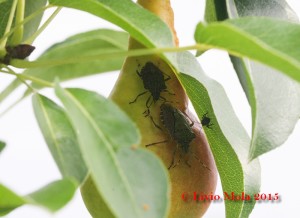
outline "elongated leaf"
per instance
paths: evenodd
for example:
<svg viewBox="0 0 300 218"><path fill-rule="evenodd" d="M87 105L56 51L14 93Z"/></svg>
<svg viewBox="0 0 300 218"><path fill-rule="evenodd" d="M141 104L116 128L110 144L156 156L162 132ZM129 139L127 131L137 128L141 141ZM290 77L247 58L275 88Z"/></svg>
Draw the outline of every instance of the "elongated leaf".
<svg viewBox="0 0 300 218"><path fill-rule="evenodd" d="M208 22L220 21L224 20L228 18L228 14L226 8L226 0L206 0L205 9L205 21Z"/></svg>
<svg viewBox="0 0 300 218"><path fill-rule="evenodd" d="M0 26L0 37L2 37L4 33L8 20L9 15L13 1L9 0L9 1L0 2L0 21L1 19ZM28 22L26 23L24 27L23 40L26 39L32 35L37 29L41 21L42 15L44 14L39 14ZM48 0L38 0L40 1L32 0L26 0L25 5L25 9L24 18L28 17L29 16L36 11L46 5L47 1ZM14 22L12 26L13 28L14 26Z"/></svg>
<svg viewBox="0 0 300 218"><path fill-rule="evenodd" d="M19 196L9 189L1 184L0 185L0 216L5 215L15 209L25 204L31 204L44 207L51 211L56 211L63 207L66 203L70 201L73 196L76 189L77 184L75 184L72 180L66 179L56 181L33 193L23 197Z"/></svg>
<svg viewBox="0 0 300 218"><path fill-rule="evenodd" d="M53 60L54 63L57 60L61 61L75 57L78 59L91 55L96 55L105 54L113 52L126 51L128 42L128 34L123 32L106 29L100 29L98 30L90 31L73 36L60 43L58 43L49 48L49 49L37 59L41 61L48 60L46 61ZM84 63L74 63L70 64L66 60L64 64L57 66L27 69L24 73L31 76L51 82L57 77L62 81L73 79L98 73L116 70L120 69L124 60L123 58L117 57L104 61L98 60L88 61Z"/></svg>
<svg viewBox="0 0 300 218"><path fill-rule="evenodd" d="M258 0L223 0L227 2L227 10L230 18L237 17L252 16L267 17L271 17L289 20L289 21L293 21L297 22L299 20L298 19L295 13L289 5L286 0L266 0L262 1Z"/></svg>
<svg viewBox="0 0 300 218"><path fill-rule="evenodd" d="M10 12L13 2L14 1L3 1L5 2L0 2L0 22L1 20L0 25L0 36L1 38L4 34L8 20Z"/></svg>
<svg viewBox="0 0 300 218"><path fill-rule="evenodd" d="M0 216L2 216L8 213L12 210L22 205L26 202L22 197L20 197L10 190L1 184L0 185Z"/></svg>
<svg viewBox="0 0 300 218"><path fill-rule="evenodd" d="M202 23L198 24L195 34L196 41L202 46L227 50L231 54L242 57L243 56L247 57L265 64L283 72L285 74L295 80L300 81L300 52L298 48L300 45L300 25L284 21L267 18L248 17L222 21L224 22L213 23L206 25Z"/></svg>
<svg viewBox="0 0 300 218"><path fill-rule="evenodd" d="M9 84L2 92L1 90L0 97L0 105L1 103L4 99L5 99L17 88L18 88L21 83L17 80L15 80Z"/></svg>
<svg viewBox="0 0 300 218"><path fill-rule="evenodd" d="M292 117L299 112L299 101L300 95L296 96L299 91L297 91L299 84L280 74L271 68L250 60L230 56L231 60L238 75L242 86L245 92L252 109L253 126L252 131L252 143L251 147L257 143L257 136L264 138L264 145L260 146L266 149L268 144L272 141L274 147L278 146L289 134L288 132L299 117ZM241 16L247 16L251 15L262 16L267 16L296 21L298 19L285 0L270 0L262 1L256 0L252 1L246 0L224 0L222 1L214 1L210 8L206 8L205 15L207 22L221 21L229 17L234 18ZM254 203L245 204L240 217L248 217L254 207ZM260 188L248 191L249 186L246 186L246 191L252 193L258 192ZM294 94L290 95L291 90L295 90ZM224 8L224 5L227 5L227 12ZM277 96L290 96L280 98ZM273 134L265 134L266 131ZM279 128L274 130L275 125ZM228 15L224 17L224 12ZM259 96L254 94L259 92ZM259 117L261 119L254 120ZM218 6L221 4L223 7Z"/></svg>
<svg viewBox="0 0 300 218"><path fill-rule="evenodd" d="M131 151L131 146L138 143L139 137L135 126L125 114L115 104L93 92L79 89L69 89L65 90L57 86L56 92L66 108L76 132L85 161L90 169L91 175L100 194L103 198L109 208L115 216L121 217L125 214L129 217L151 217L151 214L157 214L153 217L164 217L168 208L168 201L166 200L169 193L166 173L161 163L151 154L147 152L143 153L138 150ZM145 189L141 190L153 173L159 175L151 186L157 187L149 192ZM141 170L148 171L148 177L141 177ZM149 205L149 210L147 211L142 208L144 204ZM140 169L139 165L142 158L145 162ZM167 202L161 205L161 199Z"/></svg>
<svg viewBox="0 0 300 218"><path fill-rule="evenodd" d="M56 211L63 207L67 203L71 200L76 190L78 184L73 181L73 180L66 178L61 180L53 182L41 189L37 191L26 196L28 202L42 206L50 210L51 211Z"/></svg>
<svg viewBox="0 0 300 218"><path fill-rule="evenodd" d="M130 0L121 0L117 1L113 0L74 0L76 1L68 0L49 0L50 4L61 6L69 7L77 9L88 12L102 18L115 24L129 32L132 37L141 42L148 47L173 47L173 42L167 39L172 38L171 32L165 23L155 16L150 12L146 10L134 3Z"/></svg>
<svg viewBox="0 0 300 218"><path fill-rule="evenodd" d="M117 153L117 157L121 163L121 167L124 172L128 178L129 182L134 189L133 193L134 197L139 203L139 207L143 210L142 217L167 217L168 212L170 205L170 189L168 185L169 181L166 170L160 170L165 169L161 162L157 158L155 155L143 149L131 150L133 149L122 149ZM144 179L137 180L137 176Z"/></svg>
<svg viewBox="0 0 300 218"><path fill-rule="evenodd" d="M231 56L231 59L252 109L252 121L253 125L252 132L252 139L250 153L250 158L252 159L279 146L285 141L292 131L300 115L300 84L281 74L276 70L256 62ZM222 1L227 3L227 8L230 18L235 18L241 16L268 16L285 20L298 21L297 17L285 0L275 0L257 1L242 0L236 1L232 0L226 1ZM221 13L216 7L215 12Z"/></svg>
<svg viewBox="0 0 300 218"><path fill-rule="evenodd" d="M25 70L24 74L28 75L47 82L53 82L55 77L59 77L60 81L64 81L82 77L110 71L119 70L122 66L125 57L113 57L104 61L98 60L79 62L74 61L71 63L63 60L75 57L77 60L90 55L97 55L106 54L112 52L119 52L127 50L128 40L128 33L106 29L100 29L78 34L68 38L62 42L54 45L44 52L38 59L42 61L50 61L54 62L58 61L62 64L47 67L33 68ZM22 82L15 80L0 93L0 103L8 97ZM37 88L42 88L42 85L32 84Z"/></svg>
<svg viewBox="0 0 300 218"><path fill-rule="evenodd" d="M252 106L252 121L253 125L252 132L252 140L249 157L252 159L279 146L288 138L299 118L300 114L300 84L280 74L275 70L258 63L252 61L240 59L232 57L232 61L241 81L243 81L243 88L248 87L247 96ZM257 1L253 2L236 3L237 12L239 16L257 15L258 16L267 16L279 18L286 20L296 21L298 20L296 15L284 0L278 1L271 0L258 3ZM230 7L234 7L233 3ZM255 90L252 90L252 85Z"/></svg>
<svg viewBox="0 0 300 218"><path fill-rule="evenodd" d="M130 35L149 48L153 45L164 47L169 47L173 40L170 34L166 34L160 35L160 33L165 32L166 24L159 20L154 23L148 29L148 20L154 20L150 19L148 13L137 13L141 10L135 5L131 5L132 3L126 0L119 1L118 4L108 0L106 1L84 1L89 2L87 5L81 4L72 4L71 1L65 0L61 0L59 1L51 1L51 3L75 8L87 11L112 22L123 28L130 33ZM218 167L222 171L221 176L223 187L223 191L229 192L232 190L239 190L237 191L245 190L245 186L249 186L249 194L251 189L256 190L259 185L260 170L258 162L253 163L253 172L256 172L252 179L244 174L248 173L248 165L243 168L241 163L235 152L241 152L237 149L235 150L229 146L228 146L223 154L230 155L221 157L223 161L219 162ZM234 203L226 201L227 214L234 215L231 217L238 217L243 207L243 203L237 202ZM190 69L188 67L187 71L182 70L183 66L184 60L181 60L183 63L177 64L176 55L165 55L178 72L183 72L188 74ZM209 93L209 97L214 98L214 102L221 102L225 101L225 104L230 105L227 98L218 98L218 96L210 94L214 93L214 86L208 86ZM233 163L237 163L237 166L233 168L229 167L223 166L224 163L229 163L231 158L233 158ZM133 19L131 15L137 16L139 22L135 21L129 26L129 21ZM206 97L202 102L209 105L209 99L207 95ZM239 170L233 174L238 177L233 177L233 180L229 179L234 170ZM230 121L228 125L235 125L235 119ZM222 139L226 139L227 137L228 132L225 132ZM221 119L222 114L218 113L216 118ZM231 106L226 108L232 113L233 113ZM190 58L194 61L194 57L187 57L187 63ZM233 142L235 138L234 135L231 135ZM168 42L164 44L156 43L159 42ZM141 33L145 34L141 37L138 33ZM223 134L222 132L218 132L219 136ZM155 30L150 29L155 25ZM242 126L238 125L243 129L240 131L244 131ZM227 141L225 145L230 145ZM120 7L121 9L127 12L120 11ZM76 1L77 3L81 3L81 1ZM157 33L157 35L153 35L153 33ZM130 6L130 9L125 7ZM123 15L120 18L119 15ZM158 40L156 36L160 38ZM202 73L202 71L196 73ZM217 152L216 149L213 151ZM199 69L198 64L197 67Z"/></svg>
<svg viewBox="0 0 300 218"><path fill-rule="evenodd" d="M209 78L204 74L197 61L190 53L180 53L178 56L178 69L180 72L179 77L199 117L202 117L207 111L213 125L212 129L208 129L204 126L204 130L212 150L222 182L223 191L229 193L233 192L238 193L244 192L252 196L259 191L260 183L260 166L258 160L248 163L247 156L250 144L250 139L234 112L232 107L222 87L215 81ZM231 218L240 217L243 208L246 204L250 204L254 205L255 202L247 202L225 201L226 209L226 216Z"/></svg>
<svg viewBox="0 0 300 218"><path fill-rule="evenodd" d="M43 13L42 13L38 15L25 24L24 28L23 41L25 40L33 34L35 33L35 32L38 28L42 19ZM25 5L25 18L29 16L33 13L45 6L47 4L47 0L37 0L39 1L33 0L26 0Z"/></svg>
<svg viewBox="0 0 300 218"><path fill-rule="evenodd" d="M87 169L83 160L79 146L77 140L76 135L63 109L49 99L41 95L36 94L33 98L33 106L38 123L50 150L52 155L58 166L63 176L76 179L80 185L87 175Z"/></svg>
<svg viewBox="0 0 300 218"><path fill-rule="evenodd" d="M6 144L4 142L0 141L0 152L3 150Z"/></svg>

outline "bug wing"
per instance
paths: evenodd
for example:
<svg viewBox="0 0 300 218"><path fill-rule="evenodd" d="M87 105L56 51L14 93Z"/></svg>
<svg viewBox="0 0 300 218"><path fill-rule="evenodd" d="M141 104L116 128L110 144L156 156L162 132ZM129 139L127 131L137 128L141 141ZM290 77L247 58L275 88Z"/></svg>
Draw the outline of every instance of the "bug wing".
<svg viewBox="0 0 300 218"><path fill-rule="evenodd" d="M161 91L162 92L166 87L163 72L156 66L151 62L147 62L145 66L143 67L141 71L141 75L143 82L144 88L146 89L150 92L152 96L155 101L159 99Z"/></svg>
<svg viewBox="0 0 300 218"><path fill-rule="evenodd" d="M176 109L175 118L176 122L175 123L175 129L174 138L182 147L185 152L187 152L189 147L189 145L194 138L195 138L195 134L193 130L190 125L190 123L186 116L180 111Z"/></svg>
<svg viewBox="0 0 300 218"><path fill-rule="evenodd" d="M173 108L170 105L166 104L162 104L161 107L161 112L160 117L161 115L161 120L163 124L173 139L174 139L173 134L174 136L175 128L175 120Z"/></svg>

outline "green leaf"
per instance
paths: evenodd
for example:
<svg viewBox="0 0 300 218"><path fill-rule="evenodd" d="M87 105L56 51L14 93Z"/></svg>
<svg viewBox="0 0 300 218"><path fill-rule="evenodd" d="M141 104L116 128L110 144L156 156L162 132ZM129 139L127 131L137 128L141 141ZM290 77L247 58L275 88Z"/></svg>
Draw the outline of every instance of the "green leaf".
<svg viewBox="0 0 300 218"><path fill-rule="evenodd" d="M0 141L0 152L4 149L6 144L4 142Z"/></svg>
<svg viewBox="0 0 300 218"><path fill-rule="evenodd" d="M173 41L167 40L172 37L171 32L165 23L152 13L144 9L130 0L121 0L117 1L113 0L75 0L76 4L71 0L49 0L50 4L78 9L82 11L85 11L95 15L115 24L129 32L131 36L148 47L173 47Z"/></svg>
<svg viewBox="0 0 300 218"><path fill-rule="evenodd" d="M21 197L20 197L10 190L1 184L0 185L0 216L6 215L8 213L18 207L26 203L26 201Z"/></svg>
<svg viewBox="0 0 300 218"><path fill-rule="evenodd" d="M0 105L1 103L1 102L5 100L16 88L18 88L21 83L19 82L21 81L14 79L16 80L13 80L2 92L1 90L0 97Z"/></svg>
<svg viewBox="0 0 300 218"><path fill-rule="evenodd" d="M163 166L158 159L148 152L143 152L137 149L133 149L133 146L138 144L140 137L135 126L125 113L120 110L115 104L93 92L80 89L63 89L57 85L56 93L64 105L76 132L85 161L90 171L91 175L100 194L109 208L116 217L121 217L125 214L129 217L164 217L168 209L169 202L167 199L169 192L167 174ZM145 187L152 175L158 175L150 186L155 187L148 192ZM150 206L148 211L142 208L145 204ZM148 172L147 177L141 176L144 172ZM142 159L144 163L141 163Z"/></svg>
<svg viewBox="0 0 300 218"><path fill-rule="evenodd" d="M250 153L250 158L252 159L279 146L288 138L299 118L300 114L300 87L299 83L294 81L287 77L281 74L276 70L256 62L231 56L231 59L252 109L252 139ZM297 17L285 0L268 0L264 1L254 0L244 0L234 1L230 0L227 4L230 18L235 18L241 16L266 16L283 19L282 20L298 21ZM216 13L220 12L216 8Z"/></svg>
<svg viewBox="0 0 300 218"><path fill-rule="evenodd" d="M212 22L216 21L220 21L224 20L228 18L228 16L226 8L226 0L206 0L205 9L205 21L209 23Z"/></svg>
<svg viewBox="0 0 300 218"><path fill-rule="evenodd" d="M180 53L178 56L178 70L180 71L179 78L183 85L194 107L197 114L200 119L207 111L213 125L212 129L203 127L213 153L220 176L222 184L223 192L232 193L240 193L244 192L252 197L254 194L259 192L260 184L260 165L257 159L248 164L248 152L250 144L250 139L239 120L235 114L228 98L223 88L215 81L206 76L195 58L189 53ZM226 211L226 217L234 218L240 216L244 207L254 206L255 201L248 202L238 201L225 201Z"/></svg>
<svg viewBox="0 0 300 218"><path fill-rule="evenodd" d="M205 20L208 22L218 21L222 21L228 18L232 18L248 16L256 16L271 17L290 20L291 21L299 21L296 15L292 9L286 1L287 0L263 0L265 1L257 0L206 0Z"/></svg>
<svg viewBox="0 0 300 218"><path fill-rule="evenodd" d="M0 2L0 21L1 19L0 26L0 36L1 38L4 34L5 30L7 24L10 11L12 6L13 0L9 0L11 1L4 1ZM38 28L41 21L42 17L43 14L39 14L24 25L23 41L32 35L37 29ZM38 0L40 1L32 0L26 0L25 7L24 18L28 17L29 16L46 5L47 1L48 0ZM12 27L14 27L14 23L13 21Z"/></svg>
<svg viewBox="0 0 300 218"><path fill-rule="evenodd" d="M230 18L237 17L255 16L264 17L270 17L284 19L291 21L298 21L298 19L295 13L289 5L286 0L263 0L265 1L257 0L222 0L227 2L227 7L228 13Z"/></svg>
<svg viewBox="0 0 300 218"><path fill-rule="evenodd" d="M130 184L134 190L133 194L134 199L136 199L139 204L140 209L142 209L142 217L167 217L171 199L170 198L170 191L168 173L167 171L161 162L155 155L156 154L151 153L144 149L139 149L135 150L129 149L121 149L117 153L117 157L120 162L122 169L126 175ZM137 179L138 176L144 179Z"/></svg>
<svg viewBox="0 0 300 218"><path fill-rule="evenodd" d="M54 45L44 52L38 59L40 61L51 61L55 62L57 60L65 62L57 66L53 66L37 68L30 68L23 73L46 81L53 82L54 78L58 77L62 81L73 79L81 77L109 71L119 70L123 64L124 58L117 57L109 59L105 61L97 60L87 61L83 63L69 63L63 59L75 57L78 59L93 55L98 55L116 52L126 51L128 43L128 33L106 29L99 29L75 35L61 42Z"/></svg>
<svg viewBox="0 0 300 218"><path fill-rule="evenodd" d="M72 64L65 60L74 57L78 60L91 55L104 55L108 53L126 51L128 43L128 33L106 29L100 29L78 34L70 37L60 43L55 44L43 53L38 59L40 61L47 61L55 63L58 60L60 64L46 67L32 68L25 70L24 74L35 78L36 79L52 83L57 76L62 81L64 81L105 72L117 70L121 69L122 65L124 61L124 57L116 56L102 61L96 60L81 62L71 60ZM22 82L15 80L5 88L0 94L0 103L6 99ZM41 88L44 86L33 83L34 87ZM29 95L26 91L25 96Z"/></svg>
<svg viewBox="0 0 300 218"><path fill-rule="evenodd" d="M60 209L69 202L72 198L75 192L78 185L78 184L67 178L61 180L53 182L39 190L26 196L28 200L28 202L42 206L54 212Z"/></svg>
<svg viewBox="0 0 300 218"><path fill-rule="evenodd" d="M246 18L242 18L223 21L224 22L213 23L206 25L202 23L198 24L195 33L195 38L201 47L222 49L227 50L230 54L242 57L248 57L272 67L282 72L295 80L300 81L300 52L298 48L300 45L300 40L299 36L300 32L300 25L284 21L267 18L248 17Z"/></svg>
<svg viewBox="0 0 300 218"><path fill-rule="evenodd" d="M66 178L66 179L56 181L33 193L23 197L19 196L12 191L6 187L0 184L0 216L5 215L15 209L25 204L30 204L44 207L53 212L58 210L71 200L76 190L77 185L71 180Z"/></svg>
<svg viewBox="0 0 300 218"><path fill-rule="evenodd" d="M260 155L265 153L281 145L290 135L299 119L300 113L300 84L281 74L277 71L273 69L256 62L232 57L232 61L243 85L244 90L249 87L246 93L252 108L252 121L253 125L252 132L252 139L249 157L253 159ZM251 15L262 16L266 16L278 18L285 20L298 21L296 14L292 10L285 0L277 1L271 0L260 2L256 0L252 2L245 1L243 5L241 2L236 2L237 12L239 16L247 16ZM268 81L267 85L265 81Z"/></svg>
<svg viewBox="0 0 300 218"><path fill-rule="evenodd" d="M83 160L81 153L74 130L63 109L55 103L49 99L41 95L37 94L33 96L33 106L36 118L45 139L53 157L57 164L61 172L64 177L74 178L80 185L85 178L87 174L87 169Z"/></svg>
<svg viewBox="0 0 300 218"><path fill-rule="evenodd" d="M28 38L33 34L35 33L39 26L42 19L43 13L41 13L32 19L24 25L24 29L23 40L24 41ZM25 18L29 16L43 7L47 4L47 0L37 0L39 1L33 0L26 0L25 9Z"/></svg>
<svg viewBox="0 0 300 218"><path fill-rule="evenodd" d="M121 4L114 1L84 1L88 4L74 4L70 1L51 1L51 3L83 10L89 12L112 22L128 31L130 35L143 44L148 47L152 47L154 45L157 47L169 47L172 43L172 36L170 33L161 35L160 33L165 32L167 28L163 22L159 20L149 26L148 24L148 20L154 20L148 16L154 16L146 12L142 12L140 8L132 3L131 1L123 0ZM223 156L222 158L225 162L219 162L218 166L222 172L222 182L224 191L237 190L245 190L244 185L248 185L247 190L250 189L256 190L259 185L260 170L258 160L248 165L243 164L243 168L233 149L228 146L227 151L223 153L231 156ZM237 217L240 213L244 203L234 202L236 203L225 202L227 210L229 215L235 215L232 217ZM176 59L176 54L168 55L164 54L168 59L176 70L180 72L188 73L189 71L185 72L180 70L181 68ZM228 163L230 158L234 158L233 162L238 164L233 168L229 168L221 164ZM212 96L208 96L214 98L218 101L229 103L228 98L222 99L212 95ZM232 176L233 169L238 169L237 173L238 177ZM210 95L214 92L214 87L208 87L210 90ZM251 173L247 176L248 171L251 171L255 173L253 178ZM203 102L208 102L209 100L207 95ZM231 106L227 109L233 113ZM224 134L223 139L227 139L227 135ZM253 163L254 169L249 170ZM233 142L235 138L231 135ZM82 3L82 1L77 1L77 3ZM218 119L222 115L218 114ZM244 131L241 125L241 131ZM248 146L250 142L248 137ZM243 175L243 170L245 171L245 175ZM139 33L143 33L142 37ZM156 28L153 30L153 25ZM231 119L229 124L232 124ZM246 160L246 155L245 158L241 160ZM188 57L189 60L192 57Z"/></svg>
<svg viewBox="0 0 300 218"><path fill-rule="evenodd" d="M14 1L2 1L0 4L0 22L1 20L0 25L0 37L2 37L4 35L5 31L9 16L10 12L13 2Z"/></svg>

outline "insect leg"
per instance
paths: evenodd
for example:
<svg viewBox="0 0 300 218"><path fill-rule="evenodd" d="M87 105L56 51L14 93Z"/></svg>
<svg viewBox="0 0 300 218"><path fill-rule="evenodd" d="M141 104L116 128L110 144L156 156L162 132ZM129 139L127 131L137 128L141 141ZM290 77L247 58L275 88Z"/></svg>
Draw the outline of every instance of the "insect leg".
<svg viewBox="0 0 300 218"><path fill-rule="evenodd" d="M206 126L210 129L212 129L211 126L215 125L212 123L211 123Z"/></svg>
<svg viewBox="0 0 300 218"><path fill-rule="evenodd" d="M175 155L177 151L178 147L178 146L177 144L175 151L174 149L172 160L170 166L169 165L168 170L170 170L170 169L174 164L175 159Z"/></svg>
<svg viewBox="0 0 300 218"><path fill-rule="evenodd" d="M148 109L143 112L144 116L144 117L148 117L150 114L150 110Z"/></svg>
<svg viewBox="0 0 300 218"><path fill-rule="evenodd" d="M166 103L166 102L170 103L174 103L173 101L172 101L165 100L167 99L161 96L158 98L160 99L164 102L162 104ZM177 103L177 104L180 103L176 101L175 103Z"/></svg>
<svg viewBox="0 0 300 218"><path fill-rule="evenodd" d="M169 90L165 89L165 90L162 91L165 92L166 92L170 95L175 95L175 93L171 93Z"/></svg>
<svg viewBox="0 0 300 218"><path fill-rule="evenodd" d="M138 65L138 67L139 69L141 65L137 59L136 61ZM141 76L141 75L139 71L137 69L136 72L137 73L140 78Z"/></svg>
<svg viewBox="0 0 300 218"><path fill-rule="evenodd" d="M151 92L150 95L147 100L146 103L146 107L147 109L143 112L144 116L144 117L148 117L150 114L150 109L149 109L152 104L152 102L148 107L149 102L151 98Z"/></svg>
<svg viewBox="0 0 300 218"><path fill-rule="evenodd" d="M151 99L151 95L150 95L147 100L146 102L146 106L148 110L149 110L149 109L153 103L154 99L153 101L153 97L151 102L150 105L148 105Z"/></svg>
<svg viewBox="0 0 300 218"><path fill-rule="evenodd" d="M155 122L153 118L150 114L149 112L149 114L150 118L155 127L161 130L162 132L162 128L157 124Z"/></svg>
<svg viewBox="0 0 300 218"><path fill-rule="evenodd" d="M167 76L166 80L165 78L164 81L167 81L171 79L171 76L163 72L162 73Z"/></svg>
<svg viewBox="0 0 300 218"><path fill-rule="evenodd" d="M169 141L167 140L162 141L158 142L145 145L145 147L147 147L155 145L165 143Z"/></svg>
<svg viewBox="0 0 300 218"><path fill-rule="evenodd" d="M179 165L181 161L182 155L180 153L178 161L177 160L176 164L174 164L172 168L174 168Z"/></svg>
<svg viewBox="0 0 300 218"><path fill-rule="evenodd" d="M211 171L208 167L208 166L203 163L195 154L194 152L190 151L195 159L199 161L203 167L209 170L210 171Z"/></svg>
<svg viewBox="0 0 300 218"><path fill-rule="evenodd" d="M163 103L162 104L166 103L167 102L169 101L165 100L167 99L161 96L159 96L159 99L162 99Z"/></svg>
<svg viewBox="0 0 300 218"><path fill-rule="evenodd" d="M202 119L206 117L208 114L208 112L206 112L202 117Z"/></svg>
<svg viewBox="0 0 300 218"><path fill-rule="evenodd" d="M137 73L139 77L143 77L142 76L138 70L136 70L136 74Z"/></svg>
<svg viewBox="0 0 300 218"><path fill-rule="evenodd" d="M185 162L187 165L187 166L191 168L191 166L188 161L187 159Z"/></svg>
<svg viewBox="0 0 300 218"><path fill-rule="evenodd" d="M133 101L129 102L129 104L135 103L139 97L147 93L149 91L144 91L146 92L143 92L138 95L137 96Z"/></svg>
<svg viewBox="0 0 300 218"><path fill-rule="evenodd" d="M185 112L181 112L191 121L190 127L192 127L193 126L195 122L201 124L199 122L193 121Z"/></svg>

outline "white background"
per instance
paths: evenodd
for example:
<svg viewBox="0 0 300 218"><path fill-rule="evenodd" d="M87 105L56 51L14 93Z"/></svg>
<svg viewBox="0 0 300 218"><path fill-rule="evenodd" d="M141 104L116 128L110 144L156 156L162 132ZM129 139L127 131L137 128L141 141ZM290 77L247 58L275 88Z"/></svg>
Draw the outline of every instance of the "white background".
<svg viewBox="0 0 300 218"><path fill-rule="evenodd" d="M0 119L0 139L7 142L7 146L0 156L0 182L6 185L19 194L26 194L39 188L54 180L59 179L60 175L44 141L34 117L30 97L22 102ZM262 169L262 180L261 193L271 194L279 193L281 201L277 203L266 202L257 204L251 216L252 218L267 217L279 218L286 217L300 217L299 207L300 203L300 181L298 165L300 166L300 128L299 121L294 131L283 146L265 155L260 158ZM221 83L224 87L238 116L249 133L251 133L251 115L249 106L226 53L218 51L208 51L199 60L207 74ZM34 43L37 48L32 55L32 59L36 57L52 44L74 34L98 28L117 28L98 18L82 12L68 9L64 9L53 22ZM204 0L174 1L172 3L175 14L175 25L181 46L194 44L193 36L195 25L203 18L204 10ZM40 208L31 206L23 206L5 217L9 218L48 218L52 217L59 218L86 218L90 217L84 206L79 191L74 198L65 208L54 214ZM114 72L67 82L64 86L75 86L94 90L107 97L119 73ZM204 217L208 218L225 217L223 203L213 203ZM0 89L11 81L11 76L0 74ZM296 12L300 16L300 2L296 0L288 0ZM21 88L18 93L1 105L0 109L6 108L21 92ZM54 96L51 90L44 90L43 93L50 97ZM216 194L222 195L222 189L219 181ZM45 16L50 16L48 11Z"/></svg>

